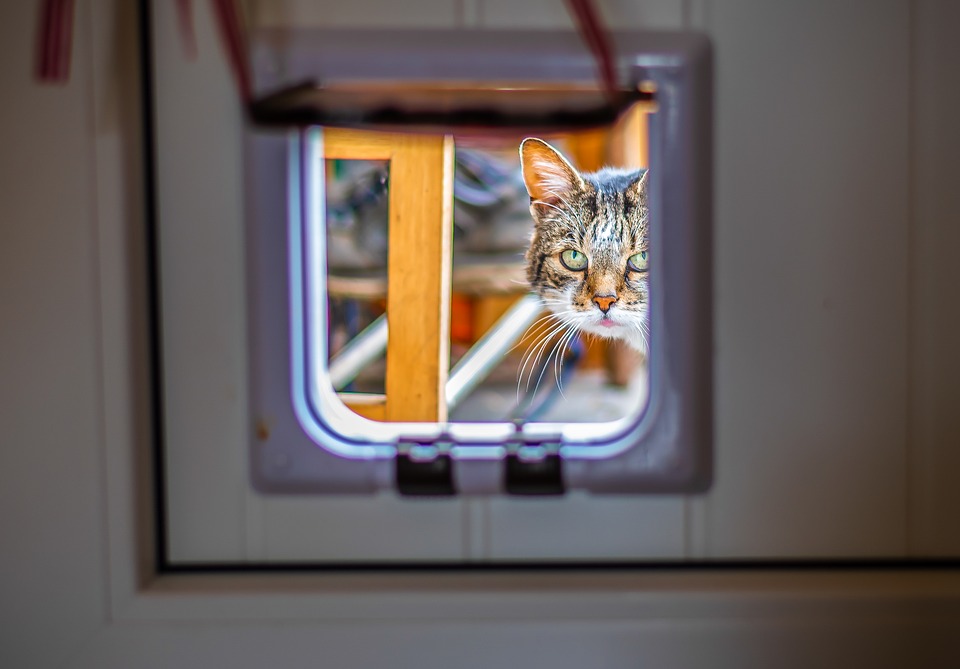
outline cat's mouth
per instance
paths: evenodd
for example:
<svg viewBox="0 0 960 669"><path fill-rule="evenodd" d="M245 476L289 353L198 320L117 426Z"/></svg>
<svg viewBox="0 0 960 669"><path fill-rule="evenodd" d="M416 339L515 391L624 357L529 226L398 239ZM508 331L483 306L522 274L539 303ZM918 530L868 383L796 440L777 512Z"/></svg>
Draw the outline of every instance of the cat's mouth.
<svg viewBox="0 0 960 669"><path fill-rule="evenodd" d="M604 315L598 323L599 326L608 328L617 327L621 324Z"/></svg>

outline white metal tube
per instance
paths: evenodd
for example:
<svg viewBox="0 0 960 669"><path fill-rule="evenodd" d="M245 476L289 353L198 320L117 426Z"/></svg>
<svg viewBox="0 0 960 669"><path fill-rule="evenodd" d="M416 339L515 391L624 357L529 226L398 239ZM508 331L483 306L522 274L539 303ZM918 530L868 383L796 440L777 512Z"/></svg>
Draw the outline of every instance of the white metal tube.
<svg viewBox="0 0 960 669"><path fill-rule="evenodd" d="M332 358L329 365L329 375L333 386L336 390L340 390L352 381L364 367L382 355L386 350L388 338L388 327L386 315L381 315L355 337Z"/></svg>
<svg viewBox="0 0 960 669"><path fill-rule="evenodd" d="M537 295L529 294L517 301L464 356L451 371L446 386L445 394L448 408L455 407L478 385L482 382L522 336L543 310L543 306Z"/></svg>

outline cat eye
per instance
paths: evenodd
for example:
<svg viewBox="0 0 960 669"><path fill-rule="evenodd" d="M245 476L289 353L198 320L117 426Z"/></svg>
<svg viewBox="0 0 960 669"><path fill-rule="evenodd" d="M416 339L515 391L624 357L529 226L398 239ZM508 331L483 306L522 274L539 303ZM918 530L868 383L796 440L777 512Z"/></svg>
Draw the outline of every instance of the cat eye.
<svg viewBox="0 0 960 669"><path fill-rule="evenodd" d="M629 269L633 271L642 272L648 271L648 251L642 251L631 256L628 260L627 264Z"/></svg>
<svg viewBox="0 0 960 669"><path fill-rule="evenodd" d="M560 260L564 267L573 271L582 271L587 268L588 262L586 255L579 251L572 249L567 249L560 254Z"/></svg>

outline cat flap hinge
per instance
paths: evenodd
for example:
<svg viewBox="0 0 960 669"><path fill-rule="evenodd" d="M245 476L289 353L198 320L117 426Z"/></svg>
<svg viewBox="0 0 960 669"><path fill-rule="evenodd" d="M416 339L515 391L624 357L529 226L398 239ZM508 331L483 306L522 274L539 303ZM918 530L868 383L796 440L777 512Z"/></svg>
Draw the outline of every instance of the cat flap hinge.
<svg viewBox="0 0 960 669"><path fill-rule="evenodd" d="M504 488L508 494L529 496L540 495L561 495L565 493L562 462L558 444L539 444L535 445L520 445L509 449L504 466Z"/></svg>
<svg viewBox="0 0 960 669"><path fill-rule="evenodd" d="M452 496L458 493L454 478L453 458L450 453L450 444L400 443L395 460L395 482L397 491L403 496ZM562 460L559 454L559 444L511 444L503 461L503 489L507 494L523 496L563 495L565 491Z"/></svg>
<svg viewBox="0 0 960 669"><path fill-rule="evenodd" d="M456 494L453 478L453 466L448 445L435 444L425 445L414 443L400 443L395 460L395 482L397 491L404 496L452 496Z"/></svg>

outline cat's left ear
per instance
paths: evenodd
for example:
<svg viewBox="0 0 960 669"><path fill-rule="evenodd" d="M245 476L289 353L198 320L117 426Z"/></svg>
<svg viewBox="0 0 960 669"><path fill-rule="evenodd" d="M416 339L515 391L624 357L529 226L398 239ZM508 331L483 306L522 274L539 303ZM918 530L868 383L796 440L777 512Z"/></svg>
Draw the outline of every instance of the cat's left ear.
<svg viewBox="0 0 960 669"><path fill-rule="evenodd" d="M645 169L639 177L635 179L628 189L628 193L633 200L638 204L645 205L647 198L647 186L649 174L649 169Z"/></svg>
<svg viewBox="0 0 960 669"><path fill-rule="evenodd" d="M533 202L541 202L553 205L560 204L570 196L580 192L584 189L585 183L575 168L554 148L542 140L535 138L527 138L521 144L520 149L522 173L527 190Z"/></svg>

